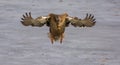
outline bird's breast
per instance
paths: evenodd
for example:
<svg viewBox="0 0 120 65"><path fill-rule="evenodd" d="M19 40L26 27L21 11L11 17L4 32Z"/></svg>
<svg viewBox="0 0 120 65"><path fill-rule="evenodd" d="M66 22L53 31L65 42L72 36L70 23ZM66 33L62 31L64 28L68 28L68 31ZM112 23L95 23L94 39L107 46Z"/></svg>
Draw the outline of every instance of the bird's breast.
<svg viewBox="0 0 120 65"><path fill-rule="evenodd" d="M55 36L60 36L63 32L64 34L64 27L56 26L51 26L50 29L50 33Z"/></svg>

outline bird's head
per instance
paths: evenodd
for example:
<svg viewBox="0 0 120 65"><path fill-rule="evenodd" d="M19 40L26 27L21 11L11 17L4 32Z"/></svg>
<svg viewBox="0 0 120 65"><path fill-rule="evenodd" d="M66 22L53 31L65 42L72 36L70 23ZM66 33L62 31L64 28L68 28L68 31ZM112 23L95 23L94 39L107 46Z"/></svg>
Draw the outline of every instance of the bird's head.
<svg viewBox="0 0 120 65"><path fill-rule="evenodd" d="M68 15L67 13L59 14L61 15L50 13L52 14L49 14L51 21L54 21L52 22L57 23L55 24L59 27L63 25L65 20Z"/></svg>

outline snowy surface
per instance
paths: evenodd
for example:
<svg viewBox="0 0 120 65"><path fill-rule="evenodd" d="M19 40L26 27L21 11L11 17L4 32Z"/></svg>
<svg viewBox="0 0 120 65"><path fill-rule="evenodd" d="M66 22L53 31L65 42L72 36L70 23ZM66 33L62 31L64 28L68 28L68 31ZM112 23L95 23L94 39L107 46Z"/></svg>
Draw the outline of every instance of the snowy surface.
<svg viewBox="0 0 120 65"><path fill-rule="evenodd" d="M0 0L0 65L120 65L120 0ZM42 15L46 15L50 13L55 13L60 14L66 12L71 16L76 16L80 18L81 18L85 17L86 13L90 13L95 15L96 19L97 22L95 26L90 28L75 28L71 26L67 28L66 27L65 37L63 41L63 44L59 44L59 42L54 42L56 43L52 45L47 35L48 31L48 27L45 26L40 28L36 27L30 27L32 26L27 27L23 26L20 22L20 19L25 12L29 12L31 11L32 12L32 16L35 18Z"/></svg>

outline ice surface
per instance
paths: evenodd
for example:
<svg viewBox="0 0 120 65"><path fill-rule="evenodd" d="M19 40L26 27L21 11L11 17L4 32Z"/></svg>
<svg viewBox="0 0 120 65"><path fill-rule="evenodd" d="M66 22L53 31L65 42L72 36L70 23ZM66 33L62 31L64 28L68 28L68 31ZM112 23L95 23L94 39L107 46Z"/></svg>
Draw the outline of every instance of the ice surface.
<svg viewBox="0 0 120 65"><path fill-rule="evenodd" d="M0 0L0 65L120 65L120 0ZM48 31L49 31L47 27L45 26L40 28L36 27L27 27L23 26L20 22L20 19L25 12L29 12L31 11L34 18L38 16L50 14L48 13L56 13L60 14L66 12L71 16L76 16L80 18L81 18L85 17L86 13L90 13L95 15L96 19L97 22L95 26L91 28L75 28L71 26L67 28L66 27L65 37L63 41L63 44L59 44L59 42L54 42L56 43L52 45L47 35Z"/></svg>

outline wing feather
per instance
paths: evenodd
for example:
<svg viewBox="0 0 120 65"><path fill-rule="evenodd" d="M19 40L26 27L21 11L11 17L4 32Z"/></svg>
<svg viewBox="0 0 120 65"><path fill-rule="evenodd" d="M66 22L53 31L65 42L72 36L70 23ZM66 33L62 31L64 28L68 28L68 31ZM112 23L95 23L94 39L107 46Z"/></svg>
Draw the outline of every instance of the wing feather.
<svg viewBox="0 0 120 65"><path fill-rule="evenodd" d="M71 24L72 25L76 27L90 27L94 26L96 22L94 16L95 15L90 14L86 14L86 17L84 19L80 19L77 17L67 17L67 19Z"/></svg>
<svg viewBox="0 0 120 65"><path fill-rule="evenodd" d="M47 23L49 18L48 16L41 16L34 19L33 17L32 19L31 12L27 13L25 13L21 19L22 20L21 23L25 26L31 26L29 25L33 26L37 26L40 27Z"/></svg>

